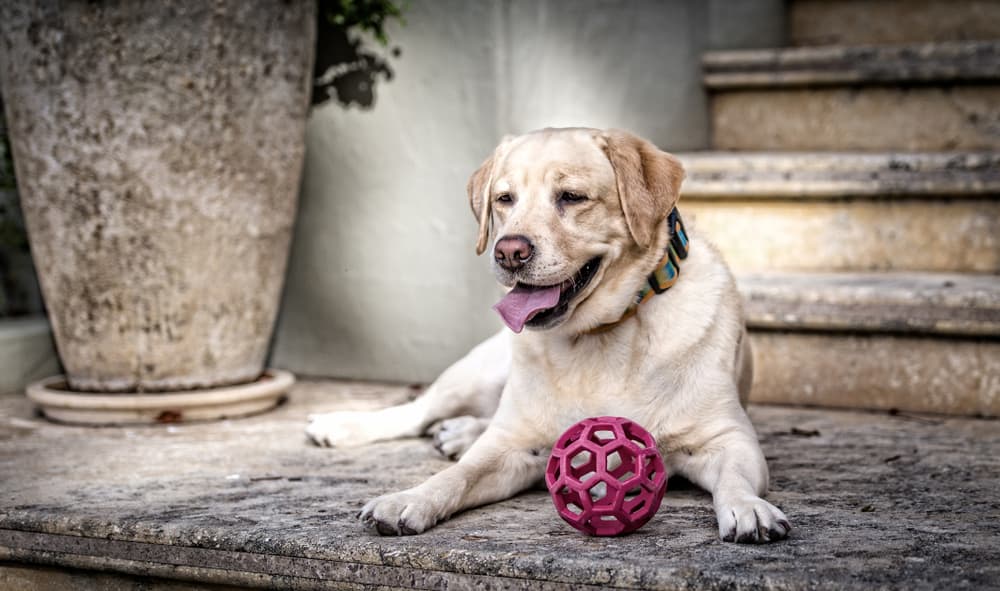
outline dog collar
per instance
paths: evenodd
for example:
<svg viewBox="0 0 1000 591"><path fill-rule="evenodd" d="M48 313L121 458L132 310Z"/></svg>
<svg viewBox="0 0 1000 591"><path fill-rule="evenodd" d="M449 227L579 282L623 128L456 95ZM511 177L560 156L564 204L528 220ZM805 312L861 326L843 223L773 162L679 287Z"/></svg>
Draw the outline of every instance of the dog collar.
<svg viewBox="0 0 1000 591"><path fill-rule="evenodd" d="M589 330L584 334L591 334L603 332L618 325L635 314L639 306L653 296L665 292L676 283L680 272L680 262L688 257L689 240L686 230L678 210L674 207L668 217L668 229L670 233L670 238L664 255L653 271L647 278L647 282L637 293L634 300L619 319L613 322L601 325Z"/></svg>

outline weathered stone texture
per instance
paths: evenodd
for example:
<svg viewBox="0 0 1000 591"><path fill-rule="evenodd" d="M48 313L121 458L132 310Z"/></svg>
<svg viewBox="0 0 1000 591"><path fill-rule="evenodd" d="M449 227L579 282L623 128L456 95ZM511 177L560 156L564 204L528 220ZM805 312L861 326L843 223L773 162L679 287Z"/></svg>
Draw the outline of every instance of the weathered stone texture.
<svg viewBox="0 0 1000 591"><path fill-rule="evenodd" d="M33 251L61 357L75 389L122 390L182 389L253 380L261 371L277 309L294 214L302 157L314 36L314 3L148 1L102 3L41 1L0 3L0 68L18 181Z"/></svg>
<svg viewBox="0 0 1000 591"><path fill-rule="evenodd" d="M0 587L6 591L35 591L58 590L87 591L235 591L243 587L207 585L203 582L195 583L164 579L155 579L145 576L139 577L113 573L23 566L8 563L0 565Z"/></svg>
<svg viewBox="0 0 1000 591"><path fill-rule="evenodd" d="M1000 79L1000 41L970 41L880 46L833 46L708 52L702 58L705 85L712 89L747 87L810 86L837 84L863 84L870 85L926 83L988 82Z"/></svg>
<svg viewBox="0 0 1000 591"><path fill-rule="evenodd" d="M995 197L1000 194L1000 152L842 152L707 152L677 153L687 173L681 190L686 204L694 200L730 199L752 197L802 200L861 197L922 197L965 196Z"/></svg>
<svg viewBox="0 0 1000 591"><path fill-rule="evenodd" d="M680 205L686 221L690 220L693 232L705 235L720 248L730 266L737 271L800 270L818 271L905 270L939 272L1000 272L1000 198L940 198L808 199L800 200L759 198L694 200L686 199Z"/></svg>
<svg viewBox="0 0 1000 591"><path fill-rule="evenodd" d="M680 207L693 232L703 233L721 248L729 264L737 271L804 270L822 271L903 270L992 273L1000 272L1000 153L980 152L931 153L760 152L756 153L706 152L679 154L686 171Z"/></svg>
<svg viewBox="0 0 1000 591"><path fill-rule="evenodd" d="M945 273L792 273L743 274L738 277L739 288L744 295L748 326L781 330L821 330L830 331L990 337L1000 336L1000 278L994 275ZM947 351L950 343L946 340L941 347Z"/></svg>
<svg viewBox="0 0 1000 591"><path fill-rule="evenodd" d="M790 540L767 546L742 546L719 541L708 494L672 482L658 515L640 531L622 538L589 538L561 523L544 491L527 493L510 500L465 512L420 536L385 539L363 529L354 514L371 496L416 484L450 463L440 458L427 440L405 440L352 449L316 448L306 443L302 430L308 412L352 408L370 408L407 399L408 388L340 382L319 382L298 385L287 405L268 415L217 424L98 430L50 425L32 416L23 397L0 397L0 474L5 494L0 497L0 559L269 588L314 589L318 588L529 589L892 589L988 588L1000 579L1000 432L995 421L920 417L751 406L751 410L771 471L771 500L788 514L794 527Z"/></svg>
<svg viewBox="0 0 1000 591"><path fill-rule="evenodd" d="M716 149L749 150L811 150L910 151L991 150L1000 149L1000 86L978 86L930 87L886 87L744 90L715 93L712 103L713 144Z"/></svg>
<svg viewBox="0 0 1000 591"><path fill-rule="evenodd" d="M842 408L928 412L961 415L1000 416L1000 341L993 339L957 339L861 334L759 331L753 331L755 378L751 401L763 403L795 404Z"/></svg>
<svg viewBox="0 0 1000 591"><path fill-rule="evenodd" d="M789 5L790 42L795 45L870 44L960 40L1000 39L1000 3L993 0L794 0Z"/></svg>

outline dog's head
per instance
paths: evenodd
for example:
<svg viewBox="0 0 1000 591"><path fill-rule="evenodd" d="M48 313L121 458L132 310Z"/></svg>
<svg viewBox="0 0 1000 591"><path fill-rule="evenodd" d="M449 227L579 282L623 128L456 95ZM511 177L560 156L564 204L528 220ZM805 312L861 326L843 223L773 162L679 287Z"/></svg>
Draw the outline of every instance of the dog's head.
<svg viewBox="0 0 1000 591"><path fill-rule="evenodd" d="M663 223L677 200L684 170L677 159L644 140L624 131L572 128L543 130L505 139L471 177L467 187L472 210L479 223L478 254L491 249L494 273L500 283L513 289L496 307L511 328L519 332L522 326L540 330L560 326L578 333L618 319L663 254L668 238Z"/></svg>

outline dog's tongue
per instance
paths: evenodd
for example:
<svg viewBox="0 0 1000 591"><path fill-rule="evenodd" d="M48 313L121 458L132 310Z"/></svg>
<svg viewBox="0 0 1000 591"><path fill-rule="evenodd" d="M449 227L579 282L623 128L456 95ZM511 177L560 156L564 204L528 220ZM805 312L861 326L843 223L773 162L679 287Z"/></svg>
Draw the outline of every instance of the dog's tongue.
<svg viewBox="0 0 1000 591"><path fill-rule="evenodd" d="M531 287L518 284L496 304L493 307L499 314L507 326L516 333L520 333L527 321L540 311L554 307L558 303L560 295L560 289L559 285L548 287Z"/></svg>

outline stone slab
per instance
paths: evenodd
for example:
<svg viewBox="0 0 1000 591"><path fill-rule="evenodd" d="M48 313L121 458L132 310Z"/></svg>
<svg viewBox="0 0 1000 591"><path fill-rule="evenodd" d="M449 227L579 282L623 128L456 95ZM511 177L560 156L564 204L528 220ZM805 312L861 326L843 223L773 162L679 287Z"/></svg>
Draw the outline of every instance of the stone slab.
<svg viewBox="0 0 1000 591"><path fill-rule="evenodd" d="M792 88L735 90L713 93L711 113L714 148L725 150L911 151L1000 150L1000 85L961 85L957 86Z"/></svg>
<svg viewBox="0 0 1000 591"><path fill-rule="evenodd" d="M744 296L749 327L758 328L938 335L1000 337L1000 277L992 275L893 273L760 273L739 275L738 282Z"/></svg>
<svg viewBox="0 0 1000 591"><path fill-rule="evenodd" d="M719 246L731 266L738 271L796 270L815 271L905 270L997 273L1000 263L1000 152L918 153L809 152L803 153L775 152L753 153L727 152L679 153L687 174L683 187L681 209L692 230L703 233Z"/></svg>
<svg viewBox="0 0 1000 591"><path fill-rule="evenodd" d="M791 271L897 271L1000 273L1000 199L957 198L833 199L794 200L759 198L684 200L681 210L692 231L707 237L719 247L731 267L738 272Z"/></svg>
<svg viewBox="0 0 1000 591"><path fill-rule="evenodd" d="M685 203L704 200L746 198L750 197L798 200L825 200L833 198L871 197L933 197L996 198L1000 193L1000 152L886 152L878 153L856 152L707 152L677 153L685 166L686 176L682 189Z"/></svg>
<svg viewBox="0 0 1000 591"><path fill-rule="evenodd" d="M952 84L959 82L990 82L1000 79L1000 41L965 41L881 46L859 45L715 51L704 54L702 60L707 88L716 90L729 88L815 86L829 85Z"/></svg>
<svg viewBox="0 0 1000 591"><path fill-rule="evenodd" d="M789 3L788 17L791 43L795 45L868 44L907 43L929 41L1000 39L1000 4L994 0L950 0L946 2L939 0L794 0Z"/></svg>
<svg viewBox="0 0 1000 591"><path fill-rule="evenodd" d="M1000 577L1000 432L995 421L827 411L757 406L750 408L773 474L771 500L787 512L795 527L790 540L769 546L739 546L718 541L708 495L674 482L655 520L630 537L605 539L584 537L559 521L545 493L534 492L462 514L419 537L383 538L363 529L353 517L364 500L374 495L415 484L447 465L424 439L389 442L356 449L319 449L306 443L302 430L308 412L371 408L408 399L415 391L405 387L349 382L299 383L285 406L259 417L209 424L188 424L126 429L99 429L52 425L35 417L23 396L0 397L0 560L263 588L426 589L750 589L991 588Z"/></svg>
<svg viewBox="0 0 1000 591"><path fill-rule="evenodd" d="M993 339L966 339L870 333L793 332L756 329L752 331L755 366L754 384L751 398L753 402L821 406L825 407L940 413L956 415L1000 417L1000 341ZM1000 434L1000 426L993 427Z"/></svg>
<svg viewBox="0 0 1000 591"><path fill-rule="evenodd" d="M72 569L30 566L13 563L0 563L0 589L11 591L69 590L76 591L234 591L243 587L209 585L203 582L196 583L165 579L158 579L145 576L133 576L114 573L77 570Z"/></svg>

